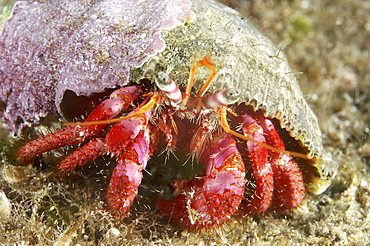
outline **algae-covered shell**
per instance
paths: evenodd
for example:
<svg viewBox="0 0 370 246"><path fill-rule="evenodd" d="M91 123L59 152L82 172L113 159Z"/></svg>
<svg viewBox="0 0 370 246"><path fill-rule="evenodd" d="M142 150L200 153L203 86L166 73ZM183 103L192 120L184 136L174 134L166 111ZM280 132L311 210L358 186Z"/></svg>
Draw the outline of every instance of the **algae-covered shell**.
<svg viewBox="0 0 370 246"><path fill-rule="evenodd" d="M46 3L22 3L33 12L36 4L38 9L44 4L49 4L48 8L43 9L40 13L60 11L59 15L68 13L62 26L52 22L58 29L48 26L46 33L44 26L35 29L39 36L44 36L49 43L42 43L41 49L47 54L37 53L39 58L47 61L43 66L48 68L48 77L39 70L23 72L28 69L29 60L25 61L17 71L32 76L35 80L34 86L43 83L49 83L54 90L51 99L33 104L44 107L44 114L57 112L64 92L68 89L80 95L87 95L124 85L130 82L137 82L144 78L152 79L161 70L165 70L177 84L183 85L187 82L191 65L206 55L212 55L218 70L218 75L208 91L210 93L231 88L238 88L242 91L239 103L245 103L263 111L266 117L277 119L290 136L298 141L312 161L306 162L307 167L304 174L310 190L314 193L319 193L325 190L335 172L330 158L323 154L322 137L316 117L305 101L294 74L290 68L284 55L272 42L256 29L243 17L235 11L217 2L200 0L191 0L191 11L188 0L164 0L154 6L152 1L109 1L79 4L79 1L61 1L53 0ZM31 44L24 35L10 37L9 33L15 24L26 20L28 16L24 16L14 24L8 21L5 25L0 41L0 52L10 57L20 55L4 51L11 42L15 42L21 37L26 46ZM10 71L7 65L15 59L0 59L0 78L11 84L15 79L9 76ZM196 75L194 90L199 90L209 73L206 69L201 69ZM10 121L12 107L3 110L3 119L15 130L19 129L14 116ZM1 84L0 100L9 105L10 96L14 91ZM136 17L128 20L124 13L116 8L131 5L128 10ZM39 119L30 119L28 109L21 108L29 117L23 120L33 123ZM106 45L97 45L93 42L101 38ZM47 14L43 18L34 18L32 25L38 24ZM16 19L18 13L14 11L13 16L8 20ZM59 5L66 11L52 9ZM22 47L18 46L13 52L21 52ZM63 35L57 36L64 29L69 31ZM27 59L35 61L32 52ZM147 42L141 43L152 36L156 37ZM147 26L155 24L156 28L152 29ZM87 66L76 67L82 63Z"/></svg>
<svg viewBox="0 0 370 246"><path fill-rule="evenodd" d="M195 20L172 30L163 31L162 34L167 46L165 50L153 57L141 68L133 72L133 79L139 79L143 77L150 77L156 74L158 70L166 70L175 82L186 84L189 74L189 67L206 55L210 53L218 69L218 75L209 89L211 93L230 88L241 88L241 98L238 102L253 106L255 110L261 109L266 117L278 119L282 127L305 148L308 157L312 159L310 163L316 170L310 169L304 174L307 182L307 189L311 192L317 194L322 193L330 184L330 179L336 175L336 163L329 153L323 151L322 136L317 119L305 100L295 76L290 67L284 54L265 36L236 11L216 2L193 0L192 8L196 15ZM200 89L210 72L204 68L203 72L197 72L197 82L194 86L196 92Z"/></svg>

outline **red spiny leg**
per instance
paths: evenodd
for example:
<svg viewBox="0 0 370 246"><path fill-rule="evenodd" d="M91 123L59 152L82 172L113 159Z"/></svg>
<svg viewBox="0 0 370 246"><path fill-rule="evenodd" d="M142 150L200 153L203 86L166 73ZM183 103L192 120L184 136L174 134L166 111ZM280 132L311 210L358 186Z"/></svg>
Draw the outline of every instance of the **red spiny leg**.
<svg viewBox="0 0 370 246"><path fill-rule="evenodd" d="M101 138L94 138L89 141L71 153L62 160L59 165L59 169L60 169L62 173L66 174L70 172L75 168L78 166L82 166L83 165L90 160L94 160L100 156L106 154L105 139Z"/></svg>
<svg viewBox="0 0 370 246"><path fill-rule="evenodd" d="M276 194L278 199L281 203L275 205L276 209L282 210L286 210L291 209L298 206L304 198L305 194L305 190L304 185L302 174L297 164L291 156L285 153L280 153L269 151L269 155L271 156L271 160L274 176L274 181L276 190ZM285 150L284 143L280 137L271 120L260 117L260 124L264 130L264 132L266 135L267 144L281 150Z"/></svg>
<svg viewBox="0 0 370 246"><path fill-rule="evenodd" d="M124 214L127 212L136 196L143 176L142 172L145 168L149 159L153 152L157 141L154 137L156 134L151 134L151 125L148 125L148 120L152 112L151 110L146 112L135 117L122 120L113 126L112 128L108 133L106 139L108 152L112 153L118 156L116 166L113 171L108 188L107 195L108 204L112 210L117 210ZM131 114L136 113L140 108L140 107L131 113Z"/></svg>
<svg viewBox="0 0 370 246"><path fill-rule="evenodd" d="M107 148L108 152L113 154L118 155L125 150L127 145L132 141L136 139L140 131L146 127L148 123L147 117L149 117L152 111L148 111L140 117L136 117L130 118L117 122L109 131L106 136L106 140ZM129 115L136 112L137 111L132 111Z"/></svg>
<svg viewBox="0 0 370 246"><path fill-rule="evenodd" d="M99 125L77 126L72 126L64 128L28 143L19 149L18 154L19 161L28 162L36 156L48 151L69 145L73 145L87 140L95 135L101 134L107 126L107 124L97 124ZM133 100L135 100L139 93L139 88L136 86L128 86L130 87L125 87L113 92L111 98L104 101L95 109L91 112L86 121L106 120L116 117L119 113L127 108Z"/></svg>
<svg viewBox="0 0 370 246"><path fill-rule="evenodd" d="M246 201L243 201L242 209L244 213L253 213L264 212L270 205L272 200L274 188L274 184L273 171L271 164L268 158L268 150L260 145L251 141L247 141L247 145L249 156L249 160L253 173L255 185L252 198ZM261 126L249 115L242 116L242 130L245 135L262 143L266 143L263 130Z"/></svg>
<svg viewBox="0 0 370 246"><path fill-rule="evenodd" d="M113 171L108 188L107 195L108 204L112 210L118 210L123 214L127 213L135 198L138 192L138 188L141 182L143 176L142 172L145 168L149 159L153 152L157 141L151 142L153 139L148 128L142 129L134 140L130 141L121 154L118 156L116 166Z"/></svg>
<svg viewBox="0 0 370 246"><path fill-rule="evenodd" d="M201 161L205 164L206 170L206 176L202 178L196 178L189 181L183 180L175 183L176 188L182 191L173 201L159 200L157 203L160 208L166 215L190 229L201 228L212 228L220 224L229 219L237 211L243 196L245 183L244 180L245 173L244 166L241 156L236 147L234 139L229 134L223 133L218 137L214 137L210 140L211 144L204 148L200 156Z"/></svg>

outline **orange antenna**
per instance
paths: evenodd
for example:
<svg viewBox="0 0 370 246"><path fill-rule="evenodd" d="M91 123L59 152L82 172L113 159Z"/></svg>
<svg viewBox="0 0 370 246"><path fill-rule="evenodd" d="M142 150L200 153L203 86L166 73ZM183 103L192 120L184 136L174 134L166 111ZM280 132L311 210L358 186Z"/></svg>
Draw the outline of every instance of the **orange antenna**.
<svg viewBox="0 0 370 246"><path fill-rule="evenodd" d="M186 89L185 96L183 100L183 105L185 106L187 105L194 80L196 70L202 66L206 66L211 72L211 73L208 79L199 92L196 98L195 105L196 109L197 108L200 102L200 100L206 91L209 87L212 81L216 76L217 75L217 71L215 65L211 56L207 54L204 58L192 66L190 70L188 83Z"/></svg>
<svg viewBox="0 0 370 246"><path fill-rule="evenodd" d="M312 160L305 155L305 154L297 152L284 150L278 149L265 143L263 143L254 139L239 133L235 131L230 129L229 123L227 121L227 112L225 111L231 111L234 115L236 114L229 109L230 108L220 106L219 109L218 113L221 120L221 125L224 130L224 131L237 137L245 140L253 142L263 147L275 152L280 153L288 154L292 156L297 157L303 159L310 160Z"/></svg>
<svg viewBox="0 0 370 246"><path fill-rule="evenodd" d="M159 100L160 102L161 97L162 96L158 94L154 94L150 100L136 112L132 113L132 114L117 118L106 120L97 121L81 122L70 122L62 123L62 126L79 126L92 125L105 124L109 124L121 121L127 119L136 117L152 109L154 105L158 103Z"/></svg>

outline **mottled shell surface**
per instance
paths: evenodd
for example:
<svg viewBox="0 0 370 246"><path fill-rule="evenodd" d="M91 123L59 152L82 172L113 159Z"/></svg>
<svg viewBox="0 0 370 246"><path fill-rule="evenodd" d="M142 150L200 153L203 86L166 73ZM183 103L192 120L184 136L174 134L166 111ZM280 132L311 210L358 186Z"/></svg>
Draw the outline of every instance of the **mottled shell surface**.
<svg viewBox="0 0 370 246"><path fill-rule="evenodd" d="M305 148L315 170L309 180L312 184L309 190L315 193L320 193L331 183L325 180L332 175L331 170L327 170L323 154L322 137L316 117L305 101L294 74L290 68L284 55L272 42L256 29L243 17L235 11L217 2L200 0L191 0L191 12L189 2L185 0L177 1L172 0L155 5L150 1L111 1L84 3L89 6L99 3L99 8L86 7L78 12L72 8L83 8L75 1L68 1L67 8L62 14L77 15L83 27L75 24L74 29L68 37L71 43L65 48L62 44L63 51L57 50L67 64L61 65L52 58L46 66L53 66L53 76L42 81L42 76L36 76L37 83L50 83L56 91L52 103L45 112L56 112L64 91L68 89L82 96L127 84L128 78L132 82L137 82L144 78L153 80L158 71L166 71L176 83L183 86L187 83L190 66L207 55L212 55L218 70L218 75L207 92L211 93L231 88L238 88L242 91L239 103L245 103L263 111L266 117L276 118L284 129ZM125 22L121 12L117 10L123 4L138 2L142 4L133 6L129 11L134 12L132 21L137 21L137 25ZM208 69L202 68L196 74L194 88L197 92L209 75ZM107 18L112 15L110 11L118 11L120 17L108 25ZM7 102L10 89L2 86L2 101ZM8 61L1 59L0 64L2 79L6 78L11 82L13 78L3 77L6 72L3 65ZM0 40L0 46L9 39L4 36L5 30ZM98 38L107 45L98 45L93 42ZM51 35L40 30L35 31L45 36ZM70 87L65 88L66 81L73 81ZM144 10L137 14L134 6ZM142 39L146 40L149 36L151 41L142 44ZM58 1L49 1L55 4L62 4ZM102 24L96 27L96 19ZM57 42L54 35L50 41ZM65 25L66 30L70 25L67 21ZM155 25L154 30L146 25ZM14 37L8 42L17 42ZM82 75L78 71L82 70L86 73ZM54 70L55 65L61 67ZM147 16L141 18L139 14ZM142 48L135 44L140 43ZM100 82L104 85L97 86ZM132 52L138 52L131 56ZM27 17L19 22L25 21Z"/></svg>

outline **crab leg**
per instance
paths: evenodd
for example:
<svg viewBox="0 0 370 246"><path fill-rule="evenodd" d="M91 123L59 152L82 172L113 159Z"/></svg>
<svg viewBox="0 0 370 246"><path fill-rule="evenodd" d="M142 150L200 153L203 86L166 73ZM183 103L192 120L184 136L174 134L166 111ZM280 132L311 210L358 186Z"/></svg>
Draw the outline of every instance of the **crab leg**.
<svg viewBox="0 0 370 246"><path fill-rule="evenodd" d="M72 126L61 129L53 133L32 141L20 148L18 155L19 161L28 162L36 156L48 151L69 145L80 143L87 140L92 136L100 134L105 130L107 124L103 124L99 125ZM130 86L128 87L124 87L112 93L110 98L104 101L95 109L91 113L86 120L87 122L91 121L111 119L115 117L128 107L132 101L136 99L140 91L137 86Z"/></svg>
<svg viewBox="0 0 370 246"><path fill-rule="evenodd" d="M150 141L149 131L146 129L142 129L134 140L127 145L123 153L118 156L116 166L113 170L107 192L107 199L109 207L113 210L118 210L123 214L127 213L135 198L138 192L138 188L141 182L143 176L142 172L146 166L150 156L154 149L153 145Z"/></svg>
<svg viewBox="0 0 370 246"><path fill-rule="evenodd" d="M94 160L100 156L106 154L105 139L103 138L94 138L72 152L68 155L60 162L59 167L60 171L65 174L69 173L70 172L78 166L82 166L90 160Z"/></svg>
<svg viewBox="0 0 370 246"><path fill-rule="evenodd" d="M178 134L179 136L177 125L173 117L172 112L165 112L160 116L159 123L159 128L163 133L165 136L167 143L167 150L171 150L175 149L176 144L178 140Z"/></svg>
<svg viewBox="0 0 370 246"><path fill-rule="evenodd" d="M209 149L204 148L200 156L201 161L205 164L206 170L206 175L202 178L197 178L190 180L184 180L175 182L174 186L182 192L173 201L159 200L157 203L161 210L170 217L190 229L199 228L212 228L222 223L233 215L237 210L243 197L244 187L245 184L244 179L245 174L244 165L241 156L236 147L234 139L228 134L222 133L220 136L212 138Z"/></svg>
<svg viewBox="0 0 370 246"><path fill-rule="evenodd" d="M273 158L271 160L274 176L274 180L276 189L276 193L277 197L281 204L279 209L285 210L286 209L291 209L298 206L301 202L305 195L305 191L303 179L302 174L297 164L291 156L284 152L276 153L278 152L269 151L269 155ZM259 121L266 135L267 144L271 145L278 149L285 150L284 143L280 137L271 120L264 118L261 115Z"/></svg>
<svg viewBox="0 0 370 246"><path fill-rule="evenodd" d="M232 114L232 115L237 116L232 110L226 107L220 106L217 110L217 114L219 115L221 123L221 125L224 130L224 131L241 139L254 142L269 150L270 151L278 153L283 153L291 156L298 157L298 158L310 160L305 154L298 152L291 151L287 151L283 148L284 149L280 149L269 144L260 142L248 136L239 133L231 129L229 124L227 120L227 111Z"/></svg>
<svg viewBox="0 0 370 246"><path fill-rule="evenodd" d="M249 154L249 160L253 173L255 185L252 198L244 204L242 209L246 213L256 213L265 211L270 205L272 200L274 188L274 184L273 171L270 161L268 159L268 149L263 147L256 143L251 141L247 141L247 146ZM250 137L262 143L266 143L263 130L252 117L248 115L244 115L242 118L242 130L245 135Z"/></svg>
<svg viewBox="0 0 370 246"><path fill-rule="evenodd" d="M109 185L108 187L107 196L108 203L111 209L120 211L123 215L127 212L136 196L138 192L138 188L141 182L143 176L142 172L145 168L149 159L153 152L157 141L153 139L153 135L148 124L148 120L152 111L150 110L136 117L125 119L115 124L108 133L106 138L107 148L109 152L118 156L116 166L113 170Z"/></svg>
<svg viewBox="0 0 370 246"><path fill-rule="evenodd" d="M129 115L135 114L136 116L122 120L115 124L107 134L105 139L101 138L94 138L66 157L60 164L60 169L64 172L68 172L77 166L85 164L88 160L97 158L97 157L107 153L117 156L117 161L116 166L113 170L108 188L107 195L108 203L112 210L117 210L124 214L127 212L137 194L142 177L142 172L146 166L150 156L151 156L157 141L155 137L155 133L152 134L148 124L148 120L151 114L152 110L136 115L141 109L140 107L130 113Z"/></svg>

